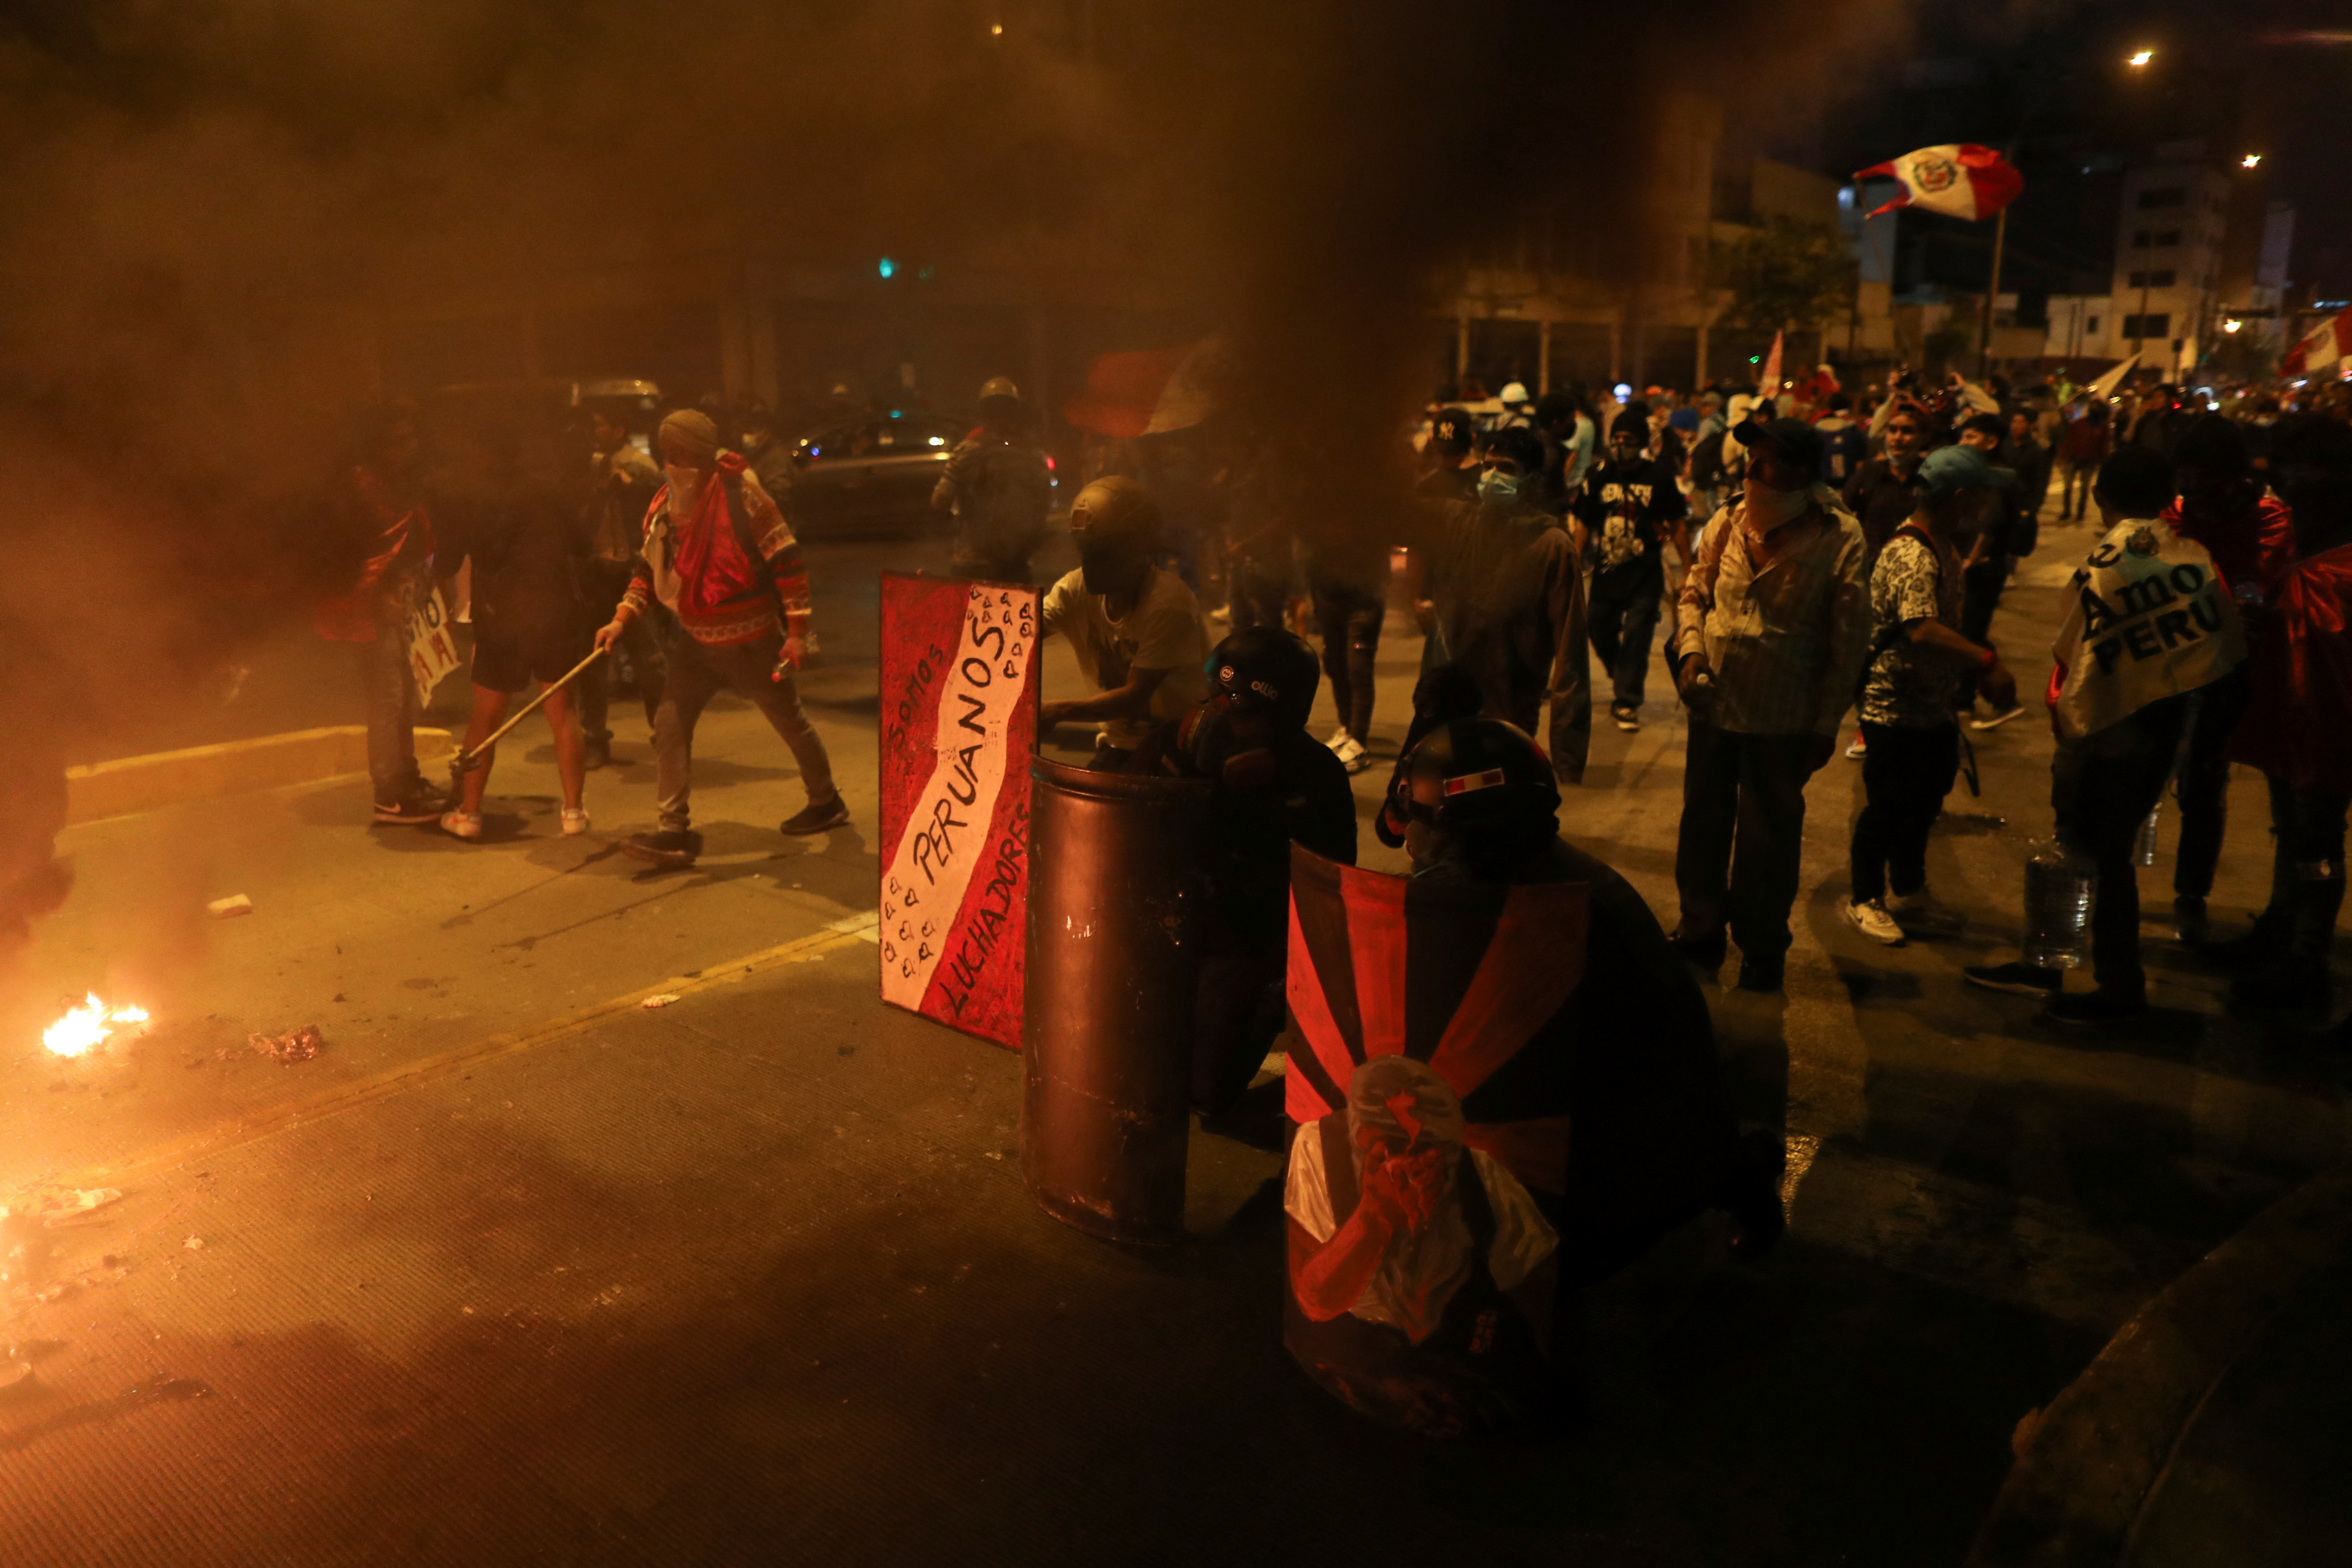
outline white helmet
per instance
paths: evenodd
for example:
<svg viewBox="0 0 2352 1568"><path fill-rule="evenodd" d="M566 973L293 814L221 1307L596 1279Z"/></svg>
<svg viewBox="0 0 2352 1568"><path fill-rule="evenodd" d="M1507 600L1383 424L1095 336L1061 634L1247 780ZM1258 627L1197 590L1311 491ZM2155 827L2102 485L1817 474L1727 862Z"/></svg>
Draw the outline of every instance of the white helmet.
<svg viewBox="0 0 2352 1568"><path fill-rule="evenodd" d="M1515 381L1505 385L1498 395L1498 401L1507 406L1514 407L1530 402L1525 384Z"/></svg>

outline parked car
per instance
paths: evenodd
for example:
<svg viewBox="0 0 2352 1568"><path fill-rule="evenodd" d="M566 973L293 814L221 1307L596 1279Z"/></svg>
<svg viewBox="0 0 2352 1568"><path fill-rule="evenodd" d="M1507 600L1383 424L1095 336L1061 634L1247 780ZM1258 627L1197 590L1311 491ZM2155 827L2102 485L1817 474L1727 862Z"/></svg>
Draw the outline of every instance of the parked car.
<svg viewBox="0 0 2352 1568"><path fill-rule="evenodd" d="M896 410L835 425L802 437L795 445L792 515L796 528L808 534L903 535L951 526L945 515L931 510L930 497L954 448L971 431L967 422Z"/></svg>

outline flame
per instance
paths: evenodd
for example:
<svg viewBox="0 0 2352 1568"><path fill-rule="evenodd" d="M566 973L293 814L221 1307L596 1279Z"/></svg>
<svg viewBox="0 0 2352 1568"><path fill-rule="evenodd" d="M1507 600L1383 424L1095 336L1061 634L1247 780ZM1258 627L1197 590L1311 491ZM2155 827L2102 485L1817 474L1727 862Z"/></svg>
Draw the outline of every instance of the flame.
<svg viewBox="0 0 2352 1568"><path fill-rule="evenodd" d="M70 1058L82 1056L111 1037L116 1025L144 1025L149 1019L148 1011L136 1005L109 1006L93 993L86 994L85 1005L70 1009L45 1031L42 1042L55 1055Z"/></svg>

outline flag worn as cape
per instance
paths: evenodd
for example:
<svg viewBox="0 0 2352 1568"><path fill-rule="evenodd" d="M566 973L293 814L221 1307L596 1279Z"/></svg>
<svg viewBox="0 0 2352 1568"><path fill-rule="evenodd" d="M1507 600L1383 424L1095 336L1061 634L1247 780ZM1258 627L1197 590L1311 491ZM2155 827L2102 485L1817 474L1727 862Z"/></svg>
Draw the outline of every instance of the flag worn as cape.
<svg viewBox="0 0 2352 1568"><path fill-rule="evenodd" d="M1883 175L1895 179L1904 187L1901 194L1867 215L1870 218L1904 206L1915 206L1969 220L1991 217L2021 194L2023 183L2020 172L1994 149L1972 143L1928 146L1856 173L1856 180Z"/></svg>
<svg viewBox="0 0 2352 1568"><path fill-rule="evenodd" d="M2118 523L2091 552L2067 586L2065 616L2055 643L2052 704L2061 735L2074 740L2106 729L2154 702L2206 686L2242 663L2248 655L2242 623L2208 551L2159 519L2128 519Z"/></svg>

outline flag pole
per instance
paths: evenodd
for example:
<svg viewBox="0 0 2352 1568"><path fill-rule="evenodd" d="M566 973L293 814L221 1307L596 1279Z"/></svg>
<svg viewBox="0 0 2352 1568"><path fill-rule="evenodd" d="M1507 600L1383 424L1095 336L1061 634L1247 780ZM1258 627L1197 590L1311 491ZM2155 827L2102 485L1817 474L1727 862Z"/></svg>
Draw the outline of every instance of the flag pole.
<svg viewBox="0 0 2352 1568"><path fill-rule="evenodd" d="M1978 380L1981 383L1989 378L1990 341L2004 252L2007 209L2005 205L1997 216L1989 280L1981 320L1980 346Z"/></svg>

